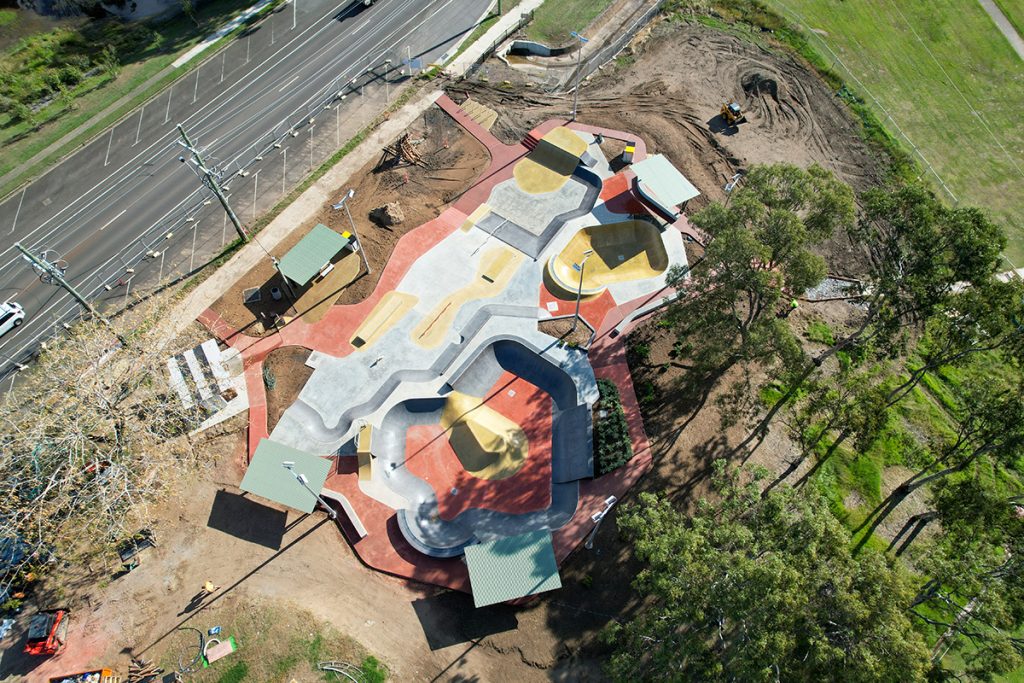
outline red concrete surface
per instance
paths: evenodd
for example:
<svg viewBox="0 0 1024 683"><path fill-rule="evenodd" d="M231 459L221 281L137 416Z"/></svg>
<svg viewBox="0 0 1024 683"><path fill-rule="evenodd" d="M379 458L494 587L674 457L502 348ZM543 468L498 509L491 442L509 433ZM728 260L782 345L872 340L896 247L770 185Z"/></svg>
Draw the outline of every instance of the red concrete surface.
<svg viewBox="0 0 1024 683"><path fill-rule="evenodd" d="M580 305L580 315L593 329L597 330L609 311L617 305L609 290L605 289L598 295L582 298ZM543 311L548 311L553 318L572 316L575 311L575 300L567 301L553 295L542 282L539 292L539 306ZM548 303L555 303L558 307L553 311L548 308Z"/></svg>
<svg viewBox="0 0 1024 683"><path fill-rule="evenodd" d="M545 391L506 371L487 394L485 404L519 425L525 431L528 441L528 457L516 475L500 480L481 479L465 471L440 425L421 425L408 430L406 444L407 466L411 472L425 481L432 487L438 500L441 519L451 520L463 511L473 508L483 508L511 514L518 514L546 509L551 503L551 442L552 424L551 401Z"/></svg>

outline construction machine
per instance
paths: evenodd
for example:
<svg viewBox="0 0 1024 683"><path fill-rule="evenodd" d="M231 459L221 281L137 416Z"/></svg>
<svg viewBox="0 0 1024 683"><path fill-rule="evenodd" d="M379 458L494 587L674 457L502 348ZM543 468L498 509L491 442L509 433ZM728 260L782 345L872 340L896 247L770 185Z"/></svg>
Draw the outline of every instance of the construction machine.
<svg viewBox="0 0 1024 683"><path fill-rule="evenodd" d="M720 114L724 122L729 126L736 126L740 123L746 122L745 116L742 112L740 105L735 102L731 102L722 105Z"/></svg>

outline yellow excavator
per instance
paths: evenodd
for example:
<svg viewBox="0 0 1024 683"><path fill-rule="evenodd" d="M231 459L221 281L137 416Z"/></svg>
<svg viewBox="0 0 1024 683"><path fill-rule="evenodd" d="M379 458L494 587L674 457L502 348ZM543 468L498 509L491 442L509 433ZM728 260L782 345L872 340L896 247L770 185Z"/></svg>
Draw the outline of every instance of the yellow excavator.
<svg viewBox="0 0 1024 683"><path fill-rule="evenodd" d="M746 122L746 118L741 109L739 104L735 102L731 102L722 105L720 114L724 122L729 126L737 126L738 124Z"/></svg>

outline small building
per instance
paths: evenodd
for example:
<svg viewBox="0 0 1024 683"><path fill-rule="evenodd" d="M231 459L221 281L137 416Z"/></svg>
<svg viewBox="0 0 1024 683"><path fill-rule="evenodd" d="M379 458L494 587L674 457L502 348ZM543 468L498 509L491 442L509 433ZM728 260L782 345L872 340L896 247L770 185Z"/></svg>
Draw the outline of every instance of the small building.
<svg viewBox="0 0 1024 683"><path fill-rule="evenodd" d="M701 194L693 185L667 158L660 154L654 154L642 161L632 165L631 168L636 175L636 188L641 197L668 220L676 221L690 200Z"/></svg>
<svg viewBox="0 0 1024 683"><path fill-rule="evenodd" d="M277 265L279 271L288 284L301 288L318 278L326 276L330 271L339 253L348 248L354 249L354 240L350 232L339 233L322 224L318 224L281 258Z"/></svg>

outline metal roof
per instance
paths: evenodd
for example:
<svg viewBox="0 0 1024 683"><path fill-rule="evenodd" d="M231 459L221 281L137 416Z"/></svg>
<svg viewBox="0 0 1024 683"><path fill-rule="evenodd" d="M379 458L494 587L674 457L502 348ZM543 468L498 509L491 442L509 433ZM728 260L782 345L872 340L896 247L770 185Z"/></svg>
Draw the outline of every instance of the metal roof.
<svg viewBox="0 0 1024 683"><path fill-rule="evenodd" d="M279 269L283 276L300 286L308 284L339 252L350 244L353 238L348 233L340 234L322 224L318 224L279 260Z"/></svg>
<svg viewBox="0 0 1024 683"><path fill-rule="evenodd" d="M241 489L308 514L313 511L317 501L314 494L304 488L282 464L289 461L294 463L293 472L306 476L308 488L317 494L321 491L331 467L331 461L264 438L259 443L240 485Z"/></svg>
<svg viewBox="0 0 1024 683"><path fill-rule="evenodd" d="M535 531L466 547L465 553L475 606L480 607L560 588L561 583L553 548L551 534L547 531Z"/></svg>
<svg viewBox="0 0 1024 683"><path fill-rule="evenodd" d="M663 206L678 206L700 194L688 179L680 173L667 158L660 154L655 154L650 156L643 161L634 164L630 167L636 174L639 182L646 186L647 190L654 195Z"/></svg>

